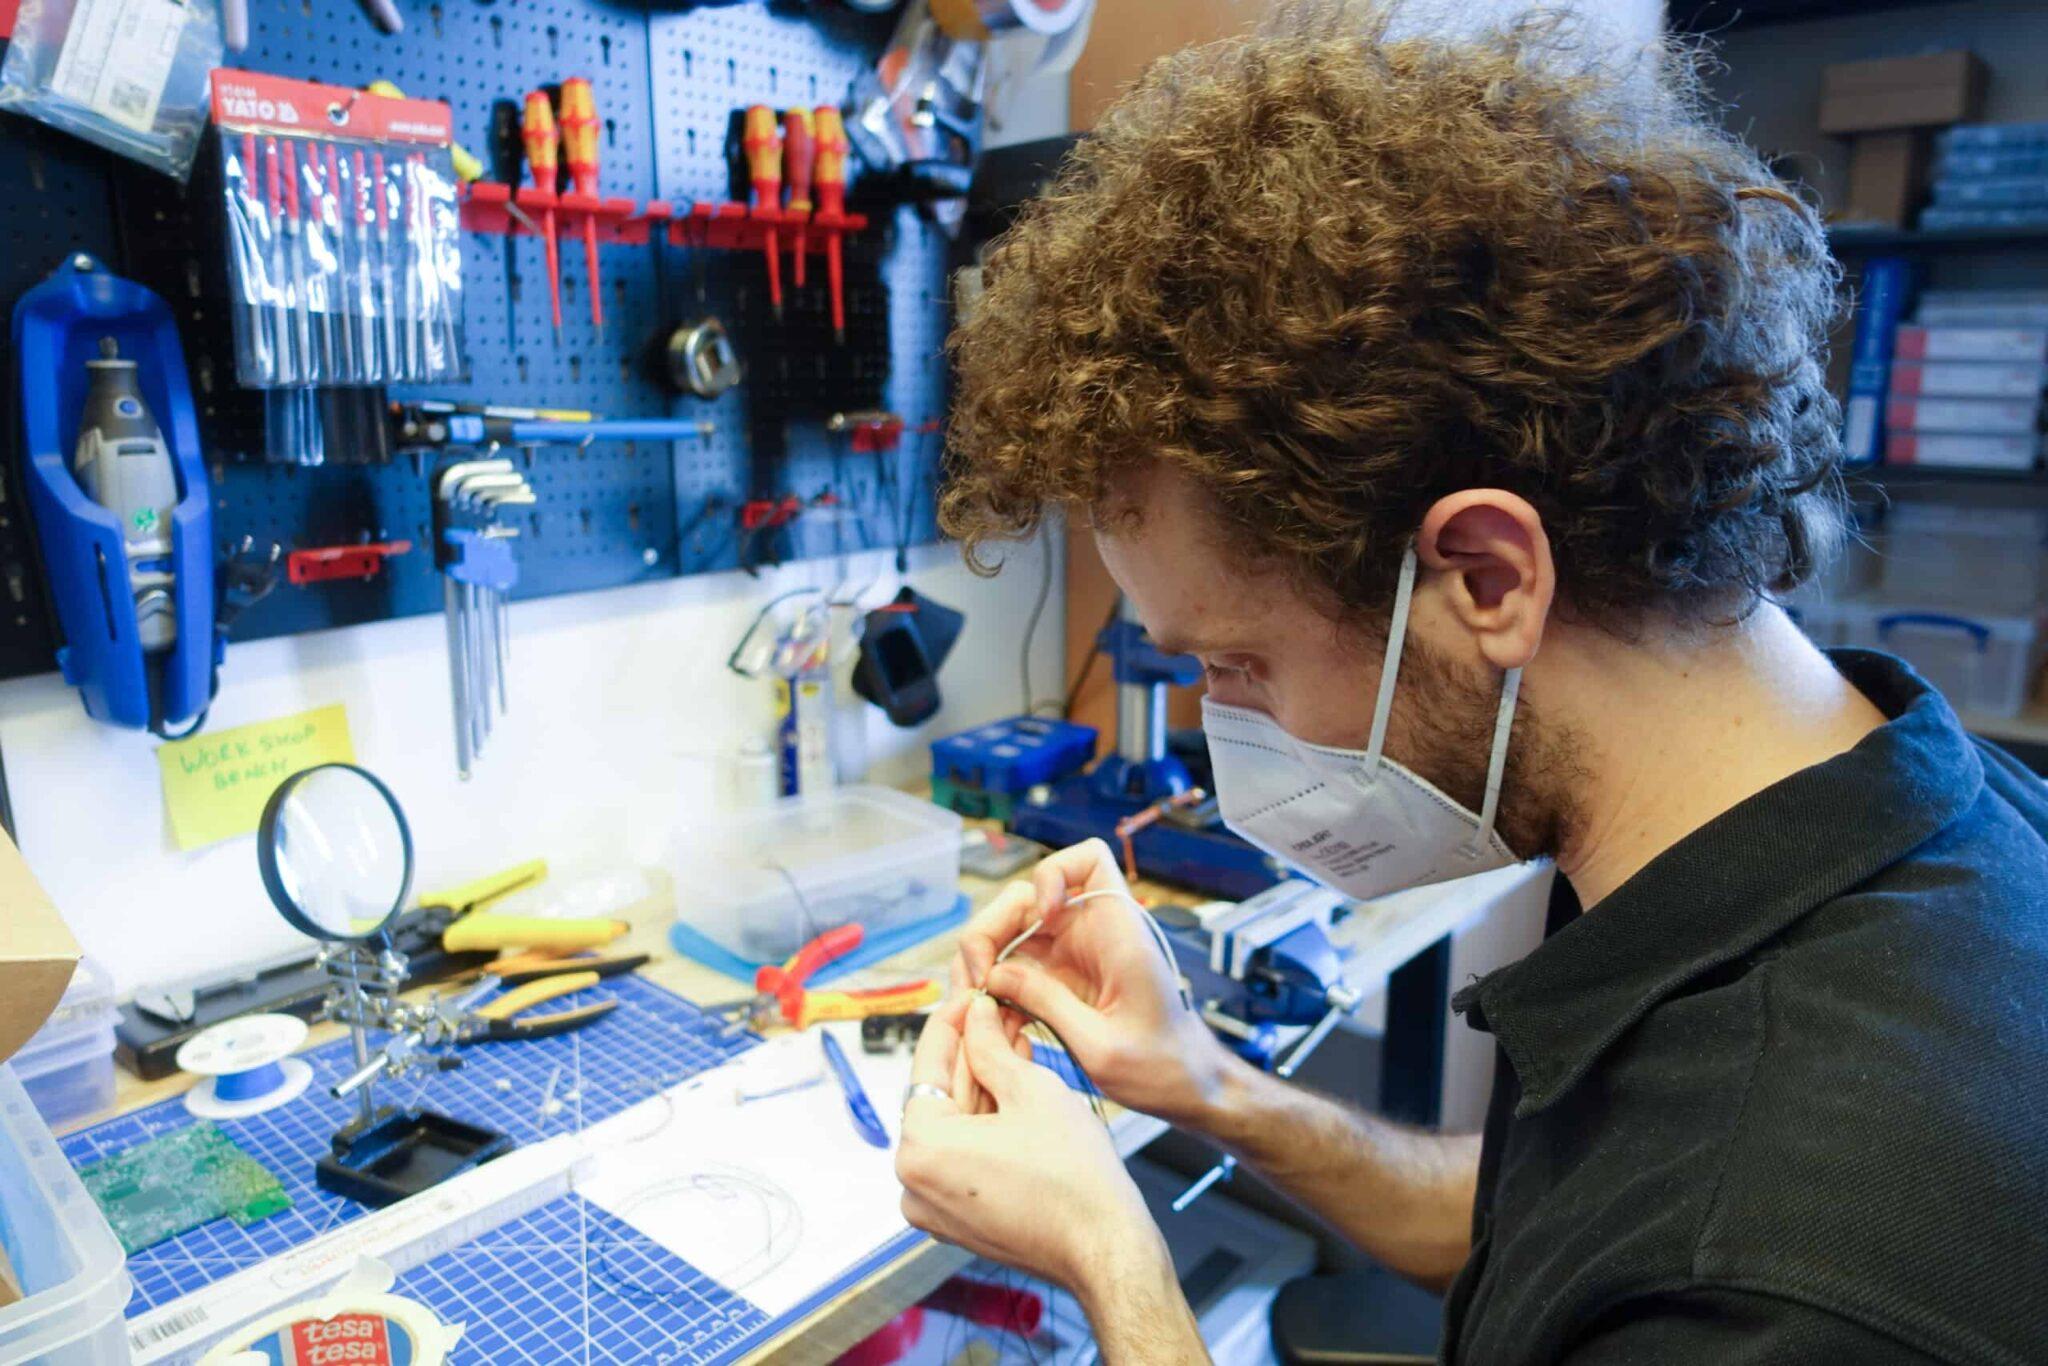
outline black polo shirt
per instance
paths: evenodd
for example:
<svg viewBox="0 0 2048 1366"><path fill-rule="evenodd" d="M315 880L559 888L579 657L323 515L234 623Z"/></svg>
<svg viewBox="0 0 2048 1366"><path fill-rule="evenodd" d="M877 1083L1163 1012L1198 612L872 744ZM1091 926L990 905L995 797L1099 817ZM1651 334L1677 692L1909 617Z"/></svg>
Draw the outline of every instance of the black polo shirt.
<svg viewBox="0 0 2048 1366"><path fill-rule="evenodd" d="M1526 957L1462 989L1454 1004L1498 1041L1502 1058L1483 1145L1472 1255L1448 1296L1443 1357L1455 1363L1766 1363L2048 1363L2048 789L2007 755L1966 735L1945 702L1899 662L1878 654L1842 651L1833 662L1890 720L1847 753L1786 778L1690 834Z"/></svg>

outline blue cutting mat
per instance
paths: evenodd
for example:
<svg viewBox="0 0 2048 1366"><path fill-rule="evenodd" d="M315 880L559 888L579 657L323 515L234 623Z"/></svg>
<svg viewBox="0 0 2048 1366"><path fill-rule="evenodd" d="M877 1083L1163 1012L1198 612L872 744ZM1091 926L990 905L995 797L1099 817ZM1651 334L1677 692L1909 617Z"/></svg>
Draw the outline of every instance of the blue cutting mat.
<svg viewBox="0 0 2048 1366"><path fill-rule="evenodd" d="M570 1194L399 1277L395 1292L424 1302L446 1321L467 1325L451 1360L459 1366L565 1366L569 1363L633 1366L655 1362L713 1366L737 1360L922 1241L925 1235L907 1229L843 1275L776 1319L649 1242L608 1212ZM636 1292L634 1286L660 1288L658 1297ZM587 1263L579 1251L587 1242L594 1252Z"/></svg>
<svg viewBox="0 0 2048 1366"><path fill-rule="evenodd" d="M624 976L560 1001L565 1006L612 996L622 1003L610 1015L578 1031L552 1039L486 1044L461 1050L465 1065L455 1072L414 1076L377 1092L382 1103L418 1104L506 1132L520 1145L589 1126L744 1051L756 1041L751 1035L721 1036L721 1024L678 996L636 976ZM321 1190L314 1184L313 1161L354 1108L329 1097L325 1088L352 1069L345 1038L305 1052L315 1082L301 1099L254 1118L218 1122L221 1129L278 1176L294 1203L291 1209L245 1228L220 1219L130 1256L127 1267L136 1288L127 1313L139 1314L311 1239L366 1212L364 1207ZM181 1099L172 1099L76 1132L60 1145L73 1166L81 1167L193 1122ZM551 1079L560 1110L544 1119L540 1113ZM570 1243L567 1255L580 1257L580 1242Z"/></svg>
<svg viewBox="0 0 2048 1366"><path fill-rule="evenodd" d="M467 1328L451 1359L462 1366L671 1363L711 1366L738 1359L924 1239L908 1229L808 1299L776 1319L572 1193L400 1275L396 1289ZM564 1037L463 1049L464 1068L379 1091L388 1102L418 1103L508 1132L521 1144L589 1126L743 1052L757 1041L752 1035L722 1036L722 1023L665 989L630 974L561 1001L566 1006L613 995L622 1005L602 1020ZM325 1086L352 1070L345 1038L304 1053L316 1079L304 1097L265 1115L218 1125L282 1180L294 1208L245 1228L219 1219L128 1258L135 1291L126 1313L132 1317L304 1242L367 1211L315 1187L312 1163L352 1108L327 1096ZM175 1098L75 1133L60 1144L73 1166L83 1166L194 1121ZM1041 1047L1038 1058L1075 1087L1083 1084L1064 1055ZM539 1113L551 1079L561 1111L544 1119Z"/></svg>

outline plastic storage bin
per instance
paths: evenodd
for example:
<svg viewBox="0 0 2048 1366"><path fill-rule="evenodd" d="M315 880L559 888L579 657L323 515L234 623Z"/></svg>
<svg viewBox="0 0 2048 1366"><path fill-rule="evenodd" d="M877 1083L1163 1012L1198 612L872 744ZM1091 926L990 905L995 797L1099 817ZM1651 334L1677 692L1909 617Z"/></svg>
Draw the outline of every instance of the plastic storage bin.
<svg viewBox="0 0 2048 1366"><path fill-rule="evenodd" d="M809 797L799 796L685 827L678 833L671 857L679 919L720 947L752 962L783 960L821 931L858 920L871 936L950 911L958 899L961 817L929 802L885 788L856 785Z"/></svg>
<svg viewBox="0 0 2048 1366"><path fill-rule="evenodd" d="M57 1008L11 1062L16 1076L47 1123L57 1126L108 1108L114 1097L114 1028L118 1015L111 979L89 958L81 961Z"/></svg>
<svg viewBox="0 0 2048 1366"><path fill-rule="evenodd" d="M1847 644L1885 651L1903 659L1947 697L1954 709L2007 718L2024 710L2041 654L2041 622L2036 614L1997 615L1961 612L1947 608L1923 608L1886 602L1841 604Z"/></svg>
<svg viewBox="0 0 2048 1366"><path fill-rule="evenodd" d="M1963 615L2031 613L2044 599L2044 568L2048 568L2048 513L2031 508L1987 508L1903 503L1889 514L1879 554L1878 591L1885 599L1967 609Z"/></svg>
<svg viewBox="0 0 2048 1366"><path fill-rule="evenodd" d="M21 1280L25 1298L0 1309L0 1362L26 1362L41 1366L123 1366L132 1360L123 1315L131 1290L121 1247L103 1214L62 1154L11 1068L0 1064L0 1244Z"/></svg>

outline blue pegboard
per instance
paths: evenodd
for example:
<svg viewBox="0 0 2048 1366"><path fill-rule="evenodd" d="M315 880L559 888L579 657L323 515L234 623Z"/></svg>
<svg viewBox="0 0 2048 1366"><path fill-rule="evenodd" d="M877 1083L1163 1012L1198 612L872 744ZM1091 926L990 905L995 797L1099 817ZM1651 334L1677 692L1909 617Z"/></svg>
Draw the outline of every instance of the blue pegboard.
<svg viewBox="0 0 2048 1366"><path fill-rule="evenodd" d="M465 304L472 379L431 396L593 408L609 415L703 417L716 425L704 439L540 451L525 472L540 502L520 541L521 599L736 567L745 555L801 558L933 539L937 437L915 429L944 411L947 240L911 210L861 204L856 165L853 199L876 223L847 244L847 346L832 346L821 257L812 257L807 288L795 290L785 256L785 319L770 319L760 255L665 245L600 247L607 325L602 340L589 322L583 252L572 239L561 250L564 328L558 345L549 322L540 243L465 233ZM449 101L459 138L483 152L493 103L575 74L591 79L602 124L599 152L604 193L680 203L730 197L725 138L731 111L757 101L779 107L841 102L854 75L877 55L894 18L856 16L836 5L746 4L671 14L615 8L599 0L399 0L409 31L398 38L377 33L354 0L251 0L251 44L236 65L349 86L385 77L413 94ZM60 148L35 164L42 197L16 196L0 207L0 240L11 244L3 304L70 250L84 247L159 290L179 312L208 442L223 550L246 537L291 548L405 538L417 547L370 582L281 588L241 618L236 638L251 639L441 610L441 585L430 559L428 474L404 458L389 465L271 466L260 461L259 406L234 387L223 319L225 279L207 147L188 194L158 176L39 129L22 146ZM0 677L48 670L53 661L38 564L0 501ZM749 370L749 382L715 403L674 396L659 379L658 350L669 329L709 312L729 323ZM744 543L736 528L738 505L752 494L812 496L832 490L850 510L805 517L784 541ZM894 456L852 455L823 425L827 411L886 406L912 423ZM7 122L0 158L17 158L21 120ZM511 252L517 297L509 297L506 252Z"/></svg>

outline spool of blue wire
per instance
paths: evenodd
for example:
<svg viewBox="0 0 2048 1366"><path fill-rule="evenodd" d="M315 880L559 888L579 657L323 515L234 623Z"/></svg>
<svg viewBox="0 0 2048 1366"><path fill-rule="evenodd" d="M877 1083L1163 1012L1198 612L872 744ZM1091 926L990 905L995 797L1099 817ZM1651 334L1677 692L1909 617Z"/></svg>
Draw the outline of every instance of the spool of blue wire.
<svg viewBox="0 0 2048 1366"><path fill-rule="evenodd" d="M179 1069L203 1078L186 1095L186 1108L197 1117L209 1119L241 1119L276 1108L304 1093L312 1078L312 1068L303 1060L291 1055L307 1038L307 1023L290 1015L260 1014L223 1021L195 1035L178 1049L176 1060Z"/></svg>

